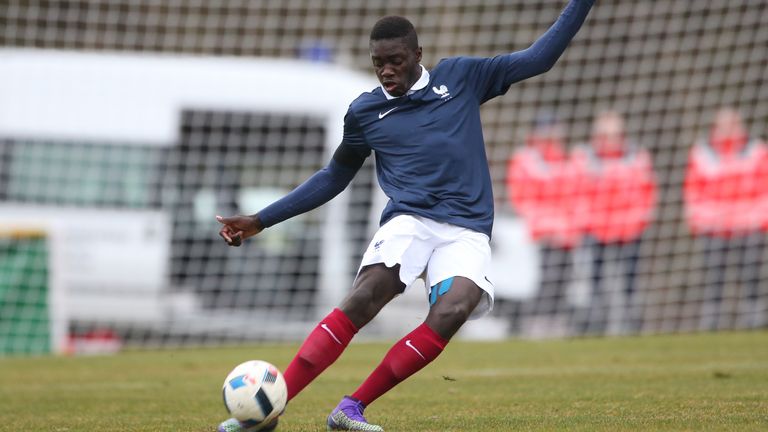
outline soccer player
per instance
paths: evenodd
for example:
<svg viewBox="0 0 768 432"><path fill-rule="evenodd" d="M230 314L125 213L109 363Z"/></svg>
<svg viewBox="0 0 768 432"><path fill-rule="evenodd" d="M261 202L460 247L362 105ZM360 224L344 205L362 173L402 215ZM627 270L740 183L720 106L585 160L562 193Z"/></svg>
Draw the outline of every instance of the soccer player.
<svg viewBox="0 0 768 432"><path fill-rule="evenodd" d="M327 419L328 430L383 431L380 426L369 424L363 410L383 394L434 360L467 319L480 317L492 309L493 286L486 276L491 257L489 244L494 214L491 181L484 147L479 108L481 104L506 92L512 83L549 71L584 21L595 0L571 0L553 26L528 49L490 58L459 57L441 60L430 72L421 65L422 53L414 27L406 18L391 16L380 19L372 29L369 45L373 67L381 86L353 100L344 119L343 140L327 165L283 198L251 216L218 217L221 237L232 247L270 226L322 205L344 190L370 153L375 151L378 183L390 200L381 216L381 225L366 251L350 293L309 335L285 371L289 401L339 357L356 333L388 303L425 272L430 291L430 309L424 323L396 343L373 372L351 396L345 396ZM272 430L276 424L242 424L231 418L218 426L222 432Z"/></svg>

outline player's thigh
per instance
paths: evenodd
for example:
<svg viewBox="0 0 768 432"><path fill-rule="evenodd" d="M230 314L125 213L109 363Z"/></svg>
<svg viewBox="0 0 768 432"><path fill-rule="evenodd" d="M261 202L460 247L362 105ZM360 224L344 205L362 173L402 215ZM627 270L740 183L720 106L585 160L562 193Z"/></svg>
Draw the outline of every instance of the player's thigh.
<svg viewBox="0 0 768 432"><path fill-rule="evenodd" d="M400 265L389 267L382 263L364 266L360 271L354 282L352 289L339 307L348 316L358 329L366 324L390 301L397 295L403 292L406 286L400 279L399 273Z"/></svg>
<svg viewBox="0 0 768 432"><path fill-rule="evenodd" d="M431 305L425 323L442 337L449 340L468 319L483 297L486 292L470 279L460 276L455 276L435 284L430 291Z"/></svg>
<svg viewBox="0 0 768 432"><path fill-rule="evenodd" d="M477 319L488 313L493 307L494 288L488 276L490 271L491 253L488 237L479 233L464 229L455 234L454 240L435 249L430 258L427 270L427 279L430 286L429 303L433 305L442 304L433 314L438 316L451 315L450 311L455 309L458 320L444 318L448 321L463 323L466 308L470 308L470 315L468 319ZM451 285L446 284L450 279ZM480 301L476 300L479 295Z"/></svg>

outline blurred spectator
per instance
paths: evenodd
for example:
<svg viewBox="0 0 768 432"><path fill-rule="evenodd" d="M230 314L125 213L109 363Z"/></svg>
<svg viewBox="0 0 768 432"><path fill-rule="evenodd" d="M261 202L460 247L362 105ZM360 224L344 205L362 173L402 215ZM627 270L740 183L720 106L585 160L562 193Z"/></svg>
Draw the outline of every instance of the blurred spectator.
<svg viewBox="0 0 768 432"><path fill-rule="evenodd" d="M723 300L726 282L730 279L743 285L738 305L738 327L758 327L765 324L764 309L759 303L760 269L765 241L763 232L768 226L768 150L763 142L750 138L739 112L728 107L717 111L708 137L695 144L690 153L685 182L686 219L692 232L703 240L705 252L704 286L700 324L700 330L713 330L731 325Z"/></svg>
<svg viewBox="0 0 768 432"><path fill-rule="evenodd" d="M333 46L322 40L310 39L302 42L297 49L297 57L302 59L320 63L334 63L334 51Z"/></svg>
<svg viewBox="0 0 768 432"><path fill-rule="evenodd" d="M656 184L651 157L647 151L640 148L626 137L623 117L617 111L604 111L598 115L594 122L590 146L580 146L574 149L574 163L587 184L589 205L587 229L590 239L592 260L592 296L587 314L579 324L583 332L602 332L608 330L615 332L638 331L641 327L642 306L635 296L637 267L641 237L652 218L656 196ZM608 280L605 276L609 267L617 275L612 285L607 284Z"/></svg>
<svg viewBox="0 0 768 432"><path fill-rule="evenodd" d="M542 113L537 117L534 127L526 138L524 147L518 150L508 162L507 188L509 201L519 215L525 219L532 239L538 243L540 254L540 287L533 304L533 313L547 321L547 326L558 326L553 320L560 318L562 328L567 324L566 288L572 277L572 251L581 241L583 234L582 211L578 211L579 197L576 173L564 145L564 126L551 113Z"/></svg>

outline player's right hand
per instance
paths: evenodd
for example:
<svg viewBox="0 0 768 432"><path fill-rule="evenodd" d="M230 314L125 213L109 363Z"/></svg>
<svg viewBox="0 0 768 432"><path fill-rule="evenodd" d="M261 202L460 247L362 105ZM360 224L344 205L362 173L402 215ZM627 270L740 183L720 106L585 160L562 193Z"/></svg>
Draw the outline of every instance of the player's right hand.
<svg viewBox="0 0 768 432"><path fill-rule="evenodd" d="M243 215L239 215L228 217L217 216L216 217L217 221L223 225L219 234L229 246L240 246L243 240L253 236L262 231L264 227L257 215L247 216Z"/></svg>

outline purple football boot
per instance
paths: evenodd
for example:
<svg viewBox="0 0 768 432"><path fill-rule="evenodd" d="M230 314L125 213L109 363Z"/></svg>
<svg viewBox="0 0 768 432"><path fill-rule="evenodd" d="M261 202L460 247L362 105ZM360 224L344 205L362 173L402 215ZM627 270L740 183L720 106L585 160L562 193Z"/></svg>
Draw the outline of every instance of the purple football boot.
<svg viewBox="0 0 768 432"><path fill-rule="evenodd" d="M345 396L329 416L327 420L327 431L334 431L338 430L347 431L359 431L382 432L384 431L382 427L377 425L369 424L363 415L365 405L360 401L349 396Z"/></svg>

